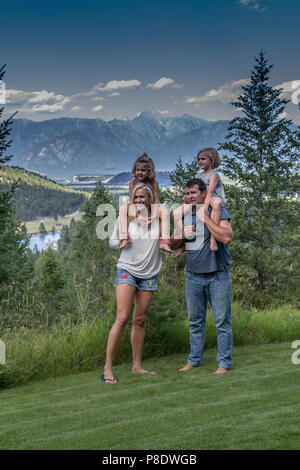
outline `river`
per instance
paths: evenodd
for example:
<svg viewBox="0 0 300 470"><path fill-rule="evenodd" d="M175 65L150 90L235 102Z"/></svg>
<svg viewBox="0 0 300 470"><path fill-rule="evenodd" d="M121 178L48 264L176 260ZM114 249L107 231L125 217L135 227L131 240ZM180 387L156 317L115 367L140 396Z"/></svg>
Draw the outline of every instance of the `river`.
<svg viewBox="0 0 300 470"><path fill-rule="evenodd" d="M38 251L42 251L50 246L54 248L54 249L57 248L57 241L59 240L61 233L58 231L53 234L54 233L49 233L42 235L32 235L30 239L29 247L32 251L36 246Z"/></svg>

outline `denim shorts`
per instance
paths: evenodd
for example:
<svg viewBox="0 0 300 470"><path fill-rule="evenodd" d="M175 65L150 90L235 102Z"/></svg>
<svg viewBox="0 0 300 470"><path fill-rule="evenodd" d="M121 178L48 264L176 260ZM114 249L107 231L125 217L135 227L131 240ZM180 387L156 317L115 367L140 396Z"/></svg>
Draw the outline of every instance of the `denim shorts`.
<svg viewBox="0 0 300 470"><path fill-rule="evenodd" d="M158 274L153 277L149 279L141 279L136 277L132 275L127 271L123 269L118 269L117 272L117 277L116 281L115 286L126 283L135 287L140 290L147 291L158 291L157 284L158 286Z"/></svg>

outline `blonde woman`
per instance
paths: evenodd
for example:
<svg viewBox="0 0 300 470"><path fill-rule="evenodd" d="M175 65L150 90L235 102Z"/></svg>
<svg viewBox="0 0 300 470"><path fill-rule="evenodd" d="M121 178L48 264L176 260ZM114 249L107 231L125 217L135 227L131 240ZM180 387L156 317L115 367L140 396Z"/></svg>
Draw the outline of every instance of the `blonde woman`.
<svg viewBox="0 0 300 470"><path fill-rule="evenodd" d="M131 312L133 301L135 301L133 316L133 324L131 334L132 356L132 374L146 374L155 375L155 372L146 370L142 367L142 354L145 332L145 323L154 292L157 291L158 276L162 263L159 234L159 218L154 219L149 227L141 222L141 217L151 219L151 205L155 199L152 188L148 184L139 183L133 188L131 198L132 203L129 220L128 229L130 241L122 250L117 265L116 295L117 301L117 313L115 322L109 333L104 373L100 378L106 383L115 384L117 381L113 373L113 361ZM120 224L118 219L115 225L114 231L110 240L110 247L119 248L121 243L119 240Z"/></svg>
<svg viewBox="0 0 300 470"><path fill-rule="evenodd" d="M152 189L153 195L153 208L151 216L146 222L150 226L153 220L159 217L160 221L160 230L161 234L160 241L160 249L171 252L169 245L170 244L169 233L169 215L167 211L163 206L159 205L159 185L156 179L156 174L154 162L145 152L142 156L138 157L134 163L131 174L133 178L129 184L129 195L131 201L133 190L137 184L142 183L148 185ZM131 241L128 233L128 220L127 218L130 204L125 204L120 209L121 230L120 233L120 248L124 248Z"/></svg>

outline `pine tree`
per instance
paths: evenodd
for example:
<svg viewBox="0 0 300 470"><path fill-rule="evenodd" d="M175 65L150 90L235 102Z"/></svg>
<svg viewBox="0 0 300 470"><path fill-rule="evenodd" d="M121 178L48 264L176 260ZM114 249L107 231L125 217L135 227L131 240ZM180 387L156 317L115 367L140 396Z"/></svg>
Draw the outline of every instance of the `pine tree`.
<svg viewBox="0 0 300 470"><path fill-rule="evenodd" d="M234 240L231 246L231 252L238 277L245 276L257 290L257 300L268 301L280 294L280 289L286 289L290 277L296 274L291 269L292 262L291 257L297 240L292 239L298 222L299 206L293 199L299 183L298 175L300 156L300 145L299 130L294 130L291 121L284 117L284 110L288 101L280 98L281 90L272 88L269 83L270 73L273 66L268 63L262 50L255 60L254 69L251 74L250 83L242 87L243 92L232 105L243 114L230 122L227 140L220 148L230 152L223 156L221 172L234 181L234 185L226 186L228 206L231 212L234 231Z"/></svg>
<svg viewBox="0 0 300 470"><path fill-rule="evenodd" d="M9 161L12 157L12 156L5 155L6 150L9 148L12 142L11 140L8 141L7 139L11 133L11 131L12 119L14 115L12 115L12 116L2 122L0 122L0 166ZM0 82L1 82L5 74L5 66L0 67ZM2 115L4 110L3 106L1 109L0 107L0 119Z"/></svg>
<svg viewBox="0 0 300 470"><path fill-rule="evenodd" d="M167 202L169 204L181 204L183 203L182 199L185 193L186 183L189 179L193 178L199 171L199 167L196 158L190 163L183 164L181 157L179 157L176 163L175 171L169 173L170 179L172 183L172 187L163 192L163 196L164 202Z"/></svg>
<svg viewBox="0 0 300 470"><path fill-rule="evenodd" d="M47 233L45 227L44 223L42 222L41 222L39 227L39 231L42 235L43 234Z"/></svg>
<svg viewBox="0 0 300 470"><path fill-rule="evenodd" d="M54 249L49 247L38 258L35 264L35 275L32 284L32 290L35 294L38 301L45 307L48 314L48 321L52 322L52 320L58 319L60 314L63 313L66 306L66 302L64 289L66 282L63 265L57 253Z"/></svg>
<svg viewBox="0 0 300 470"><path fill-rule="evenodd" d="M88 201L84 204L83 209L84 213L81 220L76 223L72 232L71 244L69 251L69 259L71 263L71 269L76 272L76 281L86 286L86 280L89 279L89 289L94 292L95 296L103 300L106 294L111 295L111 276L116 264L116 258L119 254L118 252L114 253L109 247L108 238L103 240L98 238L97 233L97 226L103 217L96 214L98 207L105 204L115 207L115 204L109 194L100 182L96 187ZM99 303L92 306L97 307Z"/></svg>
<svg viewBox="0 0 300 470"><path fill-rule="evenodd" d="M26 227L17 222L16 209L13 196L18 183L13 183L9 189L0 191L0 300L6 296L8 287L14 284L18 293L22 289L22 285L28 278L32 268L30 264L29 259L26 255L26 251L28 246L28 240L26 234ZM7 156L6 152L12 142L7 139L11 133L12 117L0 122L0 172L2 165L10 160L12 156ZM0 68L0 80L4 78L5 71L4 66ZM4 106L0 110L0 119L4 110Z"/></svg>

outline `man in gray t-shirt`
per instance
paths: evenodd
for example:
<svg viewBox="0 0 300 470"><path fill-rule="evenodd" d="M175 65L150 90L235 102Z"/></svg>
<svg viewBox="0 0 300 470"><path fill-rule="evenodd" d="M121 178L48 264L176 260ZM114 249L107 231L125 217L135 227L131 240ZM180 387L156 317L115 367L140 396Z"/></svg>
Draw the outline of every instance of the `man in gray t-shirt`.
<svg viewBox="0 0 300 470"><path fill-rule="evenodd" d="M178 235L171 238L171 249L178 249L185 241L185 247L187 251L186 268L186 294L190 334L190 353L187 365L179 370L187 371L201 364L205 340L207 306L209 301L212 309L217 333L218 352L217 357L218 368L216 374L226 373L231 368L232 360L232 340L230 284L230 257L227 245L232 241L232 231L230 223L230 217L226 210L222 208L221 220L218 225L211 219L209 211L204 211L203 206L206 195L206 185L202 180L195 178L187 181L185 202L192 207L184 216L181 240ZM218 251L210 251L210 237L212 233L218 244Z"/></svg>

